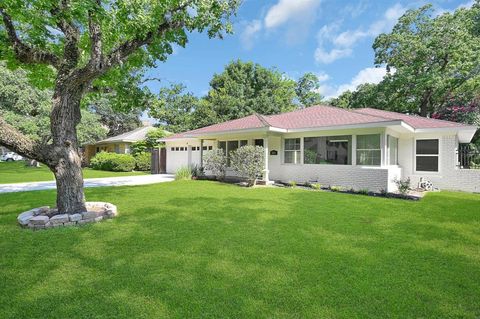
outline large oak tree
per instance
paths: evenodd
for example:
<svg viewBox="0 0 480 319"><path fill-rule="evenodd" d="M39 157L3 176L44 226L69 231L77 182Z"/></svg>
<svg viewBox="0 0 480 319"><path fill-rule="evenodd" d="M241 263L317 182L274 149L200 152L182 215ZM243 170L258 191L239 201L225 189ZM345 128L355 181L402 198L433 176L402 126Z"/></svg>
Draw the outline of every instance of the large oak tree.
<svg viewBox="0 0 480 319"><path fill-rule="evenodd" d="M90 90L105 86L114 86L118 81L133 70L154 65L156 61L164 61L172 51L172 44L183 46L187 43L187 33L194 31L207 31L210 37L220 36L231 29L229 19L239 5L239 0L164 0L160 1L142 0L31 0L27 1L3 0L0 4L0 15L3 23L0 28L0 59L8 61L10 66L21 65L30 69L38 83L53 85L52 107L50 117L52 142L44 143L33 141L0 118L0 144L12 149L18 153L46 164L55 175L57 187L57 206L60 213L72 213L85 211L85 201L77 132L77 127L81 119L81 100Z"/></svg>

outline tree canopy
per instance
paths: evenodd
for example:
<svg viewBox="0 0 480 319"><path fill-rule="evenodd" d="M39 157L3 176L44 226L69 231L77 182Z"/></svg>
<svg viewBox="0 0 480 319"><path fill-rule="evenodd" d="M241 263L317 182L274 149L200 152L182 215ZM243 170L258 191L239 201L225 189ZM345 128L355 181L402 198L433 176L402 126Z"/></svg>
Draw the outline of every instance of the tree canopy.
<svg viewBox="0 0 480 319"><path fill-rule="evenodd" d="M303 75L297 82L295 91L299 101L302 106L306 107L319 104L322 102L323 98L318 91L320 87L320 82L317 76L313 73L310 72Z"/></svg>
<svg viewBox="0 0 480 319"><path fill-rule="evenodd" d="M475 22L480 13L478 5L468 9L464 8L458 9L453 13L445 13L434 17L431 5L427 5L415 10L409 10L402 16L389 34L381 34L374 40L375 60L376 65L386 65L389 72L384 80L378 87L388 98L388 104L398 111L416 113L425 116L432 114L436 108L441 107L452 96L472 97L480 88L480 38L475 33Z"/></svg>

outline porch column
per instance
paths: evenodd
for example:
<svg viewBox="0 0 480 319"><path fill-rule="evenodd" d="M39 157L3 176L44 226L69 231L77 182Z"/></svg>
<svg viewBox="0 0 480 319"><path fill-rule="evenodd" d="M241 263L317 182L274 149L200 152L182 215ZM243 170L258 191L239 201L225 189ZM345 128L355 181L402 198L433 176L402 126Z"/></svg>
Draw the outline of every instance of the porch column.
<svg viewBox="0 0 480 319"><path fill-rule="evenodd" d="M269 182L269 167L268 162L269 156L268 137L268 136L263 139L264 141L264 149L265 163L265 167L264 171L263 178L266 183Z"/></svg>
<svg viewBox="0 0 480 319"><path fill-rule="evenodd" d="M203 167L203 152L204 140L202 139L200 139L200 167Z"/></svg>
<svg viewBox="0 0 480 319"><path fill-rule="evenodd" d="M356 156L357 152L356 153L357 145L357 135L352 135L352 139L351 154L351 164L352 166L356 166L357 164L357 160Z"/></svg>

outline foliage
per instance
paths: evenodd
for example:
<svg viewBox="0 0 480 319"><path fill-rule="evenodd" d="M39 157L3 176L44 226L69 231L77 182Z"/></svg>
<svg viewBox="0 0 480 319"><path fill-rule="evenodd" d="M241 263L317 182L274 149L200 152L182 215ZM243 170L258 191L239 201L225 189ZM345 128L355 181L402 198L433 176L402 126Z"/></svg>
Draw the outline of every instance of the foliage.
<svg viewBox="0 0 480 319"><path fill-rule="evenodd" d="M10 70L6 67L4 63L0 63L0 115L8 123L16 128L31 139L35 141L49 141L51 137L49 113L51 109L51 99L52 91L47 89L42 90L34 87L29 83L27 71L22 69ZM88 144L105 138L107 131L103 126L98 116L86 110L81 110L81 114L82 118L80 123L77 127L78 140L80 145Z"/></svg>
<svg viewBox="0 0 480 319"><path fill-rule="evenodd" d="M183 166L178 169L175 174L175 180L188 180L192 179L192 172L191 168L187 166Z"/></svg>
<svg viewBox="0 0 480 319"><path fill-rule="evenodd" d="M131 154L136 155L137 153L150 152L154 148L165 146L163 142L159 142L158 139L167 136L167 132L160 128L153 128L148 131L144 140L139 141L135 142L130 145Z"/></svg>
<svg viewBox="0 0 480 319"><path fill-rule="evenodd" d="M135 166L135 160L133 156L129 154L121 154L106 152L100 152L93 157L90 162L90 167L97 170L101 170L119 172L128 172L134 170Z"/></svg>
<svg viewBox="0 0 480 319"><path fill-rule="evenodd" d="M151 168L151 153L149 152L141 152L133 155L134 156L135 164L135 170L140 171L149 171Z"/></svg>
<svg viewBox="0 0 480 319"><path fill-rule="evenodd" d="M265 165L265 152L264 148L260 146L247 145L241 147L230 153L230 163L231 167L239 176L247 179L250 186L255 185L257 178L262 175Z"/></svg>
<svg viewBox="0 0 480 319"><path fill-rule="evenodd" d="M417 113L424 116L434 113L440 106L444 105L449 96L468 95L478 91L480 87L480 54L480 38L474 32L474 21L480 13L480 9L477 5L469 9L463 8L458 9L453 13L446 13L436 16L432 14L432 9L429 4L416 10L408 10L398 21L391 33L379 35L375 40L373 47L375 51L375 62L377 66L386 65L389 72L379 87L385 92L391 107L398 111Z"/></svg>
<svg viewBox="0 0 480 319"><path fill-rule="evenodd" d="M340 192L344 190L344 188L340 186L330 186L330 190L334 192Z"/></svg>
<svg viewBox="0 0 480 319"><path fill-rule="evenodd" d="M394 183L395 183L398 189L399 193L405 196L407 194L411 187L411 181L409 177L408 178L400 179L394 179Z"/></svg>
<svg viewBox="0 0 480 319"><path fill-rule="evenodd" d="M227 165L227 158L222 149L215 149L205 152L203 161L204 163L204 167L205 171L210 171L212 175L213 175L219 180L223 180L225 177Z"/></svg>
<svg viewBox="0 0 480 319"><path fill-rule="evenodd" d="M358 86L354 92L347 90L341 94L336 98L331 99L330 103L331 105L343 108L358 108L373 107L381 109L394 109L397 111L408 111L401 108L396 108L388 98L385 92L383 83L378 84L374 84L366 83Z"/></svg>
<svg viewBox="0 0 480 319"><path fill-rule="evenodd" d="M191 166L192 177L195 178L196 178L204 176L204 168L198 165L195 165Z"/></svg>
<svg viewBox="0 0 480 319"><path fill-rule="evenodd" d="M121 109L117 108L114 103L115 98L115 94L104 94L102 95L97 95L90 97L85 101L86 107L90 112L95 114L100 117L100 121L104 126L108 127L108 137L116 136L133 130L141 126L142 124L139 118L140 118L142 110L134 105L130 107L125 107ZM123 99L124 103L130 102L130 99Z"/></svg>
<svg viewBox="0 0 480 319"><path fill-rule="evenodd" d="M449 99L445 106L438 109L432 116L432 118L445 120L457 122L474 125L480 126L480 107L479 98L474 101L466 103L460 100L454 99Z"/></svg>
<svg viewBox="0 0 480 319"><path fill-rule="evenodd" d="M149 110L149 115L154 118L160 121L160 125L167 130L173 132L181 132L190 130L196 127L194 122L193 124L193 116L199 99L189 92L184 92L186 88L183 84L171 84L171 87L162 87L159 92L158 97L152 101Z"/></svg>
<svg viewBox="0 0 480 319"><path fill-rule="evenodd" d="M319 190L322 188L322 185L318 183L310 183L310 186L312 189Z"/></svg>
<svg viewBox="0 0 480 319"><path fill-rule="evenodd" d="M368 191L370 190L365 188L364 189L360 189L356 192L359 194L366 195L368 195L370 191Z"/></svg>
<svg viewBox="0 0 480 319"><path fill-rule="evenodd" d="M322 97L320 93L318 93L320 86L320 82L316 74L310 72L305 74L297 81L295 91L298 99L302 106L306 107L320 104L322 101Z"/></svg>
<svg viewBox="0 0 480 319"><path fill-rule="evenodd" d="M297 185L296 181L295 181L291 180L293 181L288 181L287 185L292 188L295 188Z"/></svg>
<svg viewBox="0 0 480 319"><path fill-rule="evenodd" d="M266 115L279 113L295 109L294 100L296 96L295 89L295 81L286 78L282 73L275 69L268 69L252 62L243 62L238 60L230 63L226 66L223 72L219 74L215 74L210 82L210 89L206 98L217 115L219 121L229 120L247 116L253 113L257 113Z"/></svg>

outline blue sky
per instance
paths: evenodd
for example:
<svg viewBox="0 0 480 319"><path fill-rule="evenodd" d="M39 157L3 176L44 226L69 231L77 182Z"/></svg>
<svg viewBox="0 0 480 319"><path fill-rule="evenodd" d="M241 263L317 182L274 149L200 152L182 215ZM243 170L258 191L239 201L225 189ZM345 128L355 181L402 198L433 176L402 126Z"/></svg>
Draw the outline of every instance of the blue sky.
<svg viewBox="0 0 480 319"><path fill-rule="evenodd" d="M255 62L267 67L275 67L290 77L296 79L306 72L314 72L319 77L321 84L320 92L327 97L333 97L348 89L353 89L361 83L376 83L381 80L385 72L384 68L374 68L372 44L375 36L383 32L389 32L396 21L407 9L420 7L426 1L385 1L363 0L358 1L326 0L245 0L234 19L234 33L222 40L210 39L204 34L191 34L186 48L175 48L174 54L164 63L159 63L158 67L149 71L148 75L162 78L162 83L152 82L148 84L154 92L158 91L158 87L173 82L184 83L190 91L199 96L205 95L209 87L209 82L214 73L220 73L228 62L238 59ZM431 0L437 13L454 10L460 7L471 6L474 1L464 0Z"/></svg>

